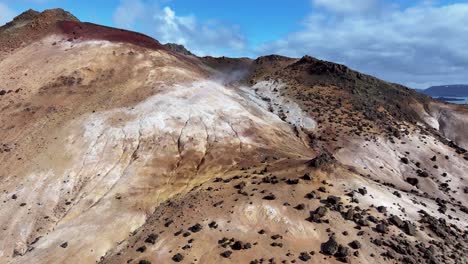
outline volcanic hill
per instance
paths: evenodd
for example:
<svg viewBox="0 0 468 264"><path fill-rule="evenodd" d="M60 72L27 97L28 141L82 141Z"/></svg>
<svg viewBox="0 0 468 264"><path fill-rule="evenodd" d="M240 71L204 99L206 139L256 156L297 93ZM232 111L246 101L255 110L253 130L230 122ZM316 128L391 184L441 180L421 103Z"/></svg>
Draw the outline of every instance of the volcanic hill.
<svg viewBox="0 0 468 264"><path fill-rule="evenodd" d="M299 59L274 55L257 58L197 57L183 47L172 44L164 45L149 37L138 33L81 22L68 12L56 9L42 12L27 11L0 29L0 263L353 263L467 263L468 235L468 107L438 102L398 84L389 83L355 71L345 66L305 56Z"/></svg>

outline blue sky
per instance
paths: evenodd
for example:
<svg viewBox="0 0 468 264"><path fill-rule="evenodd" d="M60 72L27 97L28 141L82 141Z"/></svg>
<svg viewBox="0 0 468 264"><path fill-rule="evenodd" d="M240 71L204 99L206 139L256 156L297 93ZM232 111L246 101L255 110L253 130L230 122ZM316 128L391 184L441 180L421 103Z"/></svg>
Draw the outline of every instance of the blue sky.
<svg viewBox="0 0 468 264"><path fill-rule="evenodd" d="M60 7L69 11L81 20L143 32L163 42L174 42L182 44L198 55L231 56L236 57L245 56L254 57L274 53L295 57L299 57L306 54L323 59L345 64L353 68L389 81L401 83L414 88L425 88L432 85L462 83L468 83L468 9L468 1L444 0L304 0L225 0L221 1L205 0L79 0L0 0L0 24L7 22L16 15L29 8L41 11L50 8Z"/></svg>

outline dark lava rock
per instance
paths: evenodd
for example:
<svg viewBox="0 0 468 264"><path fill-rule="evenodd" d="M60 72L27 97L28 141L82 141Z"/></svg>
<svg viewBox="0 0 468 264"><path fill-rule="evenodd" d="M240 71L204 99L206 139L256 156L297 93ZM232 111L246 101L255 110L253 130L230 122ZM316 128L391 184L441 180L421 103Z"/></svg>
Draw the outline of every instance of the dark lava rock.
<svg viewBox="0 0 468 264"><path fill-rule="evenodd" d="M68 246L68 242L65 242L61 244L60 247L65 248L69 247Z"/></svg>
<svg viewBox="0 0 468 264"><path fill-rule="evenodd" d="M228 251L230 250L226 251L225 251L220 254L221 256L225 258L229 258L232 254L232 251Z"/></svg>
<svg viewBox="0 0 468 264"><path fill-rule="evenodd" d="M353 220L354 216L354 210L355 209L351 208L344 214L344 219L347 220Z"/></svg>
<svg viewBox="0 0 468 264"><path fill-rule="evenodd" d="M210 222L208 226L211 228L215 229L219 226L218 225L215 221L211 221L213 222Z"/></svg>
<svg viewBox="0 0 468 264"><path fill-rule="evenodd" d="M414 186L415 186L418 184L419 180L416 178L408 177L406 180L408 183Z"/></svg>
<svg viewBox="0 0 468 264"><path fill-rule="evenodd" d="M359 241L355 240L350 243L349 244L350 247L354 249L360 249L361 247L361 243Z"/></svg>
<svg viewBox="0 0 468 264"><path fill-rule="evenodd" d="M438 210L440 213L445 214L448 208L447 207L445 204L441 204L438 209Z"/></svg>
<svg viewBox="0 0 468 264"><path fill-rule="evenodd" d="M184 258L184 256L182 254L178 253L176 254L172 257L172 260L175 262L181 262Z"/></svg>
<svg viewBox="0 0 468 264"><path fill-rule="evenodd" d="M313 191L311 192L306 194L305 197L305 198L309 199L313 199L317 198L317 195L315 191Z"/></svg>
<svg viewBox="0 0 468 264"><path fill-rule="evenodd" d="M376 245L378 246L382 246L383 243L382 240L378 239L373 239L372 242Z"/></svg>
<svg viewBox="0 0 468 264"><path fill-rule="evenodd" d="M240 190L244 188L245 188L246 184L246 183L242 181L243 182L241 182L238 184L233 187Z"/></svg>
<svg viewBox="0 0 468 264"><path fill-rule="evenodd" d="M369 226L369 222L367 220L363 219L359 219L355 222L359 225L362 226Z"/></svg>
<svg viewBox="0 0 468 264"><path fill-rule="evenodd" d="M410 222L409 221L405 221L404 224L403 229L405 233L411 236L414 236L416 232L416 228L415 225L414 225Z"/></svg>
<svg viewBox="0 0 468 264"><path fill-rule="evenodd" d="M305 208L305 204L298 204L298 205L294 207L294 209L299 210L304 210Z"/></svg>
<svg viewBox="0 0 468 264"><path fill-rule="evenodd" d="M240 241L236 241L232 246L231 244L231 248L234 250L239 250L243 249L244 246L242 242Z"/></svg>
<svg viewBox="0 0 468 264"><path fill-rule="evenodd" d="M389 218L389 222L397 226L397 227L402 228L404 224L404 223L398 216L394 215L393 215Z"/></svg>
<svg viewBox="0 0 468 264"><path fill-rule="evenodd" d="M341 200L341 198L340 197L332 196L328 196L327 201L327 203L334 205L338 204Z"/></svg>
<svg viewBox="0 0 468 264"><path fill-rule="evenodd" d="M158 235L153 233L149 235L145 240L146 243L155 244L155 242L158 238Z"/></svg>
<svg viewBox="0 0 468 264"><path fill-rule="evenodd" d="M147 248L145 248L147 247L143 245L143 246L137 248L136 251L141 253L145 252Z"/></svg>
<svg viewBox="0 0 468 264"><path fill-rule="evenodd" d="M277 234L273 235L272 234L271 239L275 240L284 238L280 235L278 234Z"/></svg>
<svg viewBox="0 0 468 264"><path fill-rule="evenodd" d="M405 157L403 157L400 159L402 163L407 164L409 163L409 160Z"/></svg>
<svg viewBox="0 0 468 264"><path fill-rule="evenodd" d="M190 231L194 233L201 231L203 227L199 224L198 223L193 226L189 228Z"/></svg>
<svg viewBox="0 0 468 264"><path fill-rule="evenodd" d="M308 164L310 167L317 168L321 167L327 164L333 163L335 160L335 159L332 154L331 154L327 152L323 152L323 153L319 155L315 158L309 161Z"/></svg>
<svg viewBox="0 0 468 264"><path fill-rule="evenodd" d="M276 198L277 197L273 194L270 194L262 198L265 200L275 200Z"/></svg>
<svg viewBox="0 0 468 264"><path fill-rule="evenodd" d="M381 206L377 207L378 212L382 213L386 213L387 212L387 208L384 206Z"/></svg>
<svg viewBox="0 0 468 264"><path fill-rule="evenodd" d="M337 252L335 254L336 257L341 258L347 257L349 254L349 248L345 246L339 245Z"/></svg>
<svg viewBox="0 0 468 264"><path fill-rule="evenodd" d="M304 174L301 178L302 179L308 181L312 180L312 178L309 173Z"/></svg>
<svg viewBox="0 0 468 264"><path fill-rule="evenodd" d="M380 223L376 225L376 231L380 233L383 233L384 234L388 232L388 227L387 225L383 223Z"/></svg>
<svg viewBox="0 0 468 264"><path fill-rule="evenodd" d="M429 175L426 171L418 170L417 169L417 173L419 177L421 177L425 178L429 177Z"/></svg>
<svg viewBox="0 0 468 264"><path fill-rule="evenodd" d="M167 221L164 225L165 227L169 227L173 222L173 220L171 220Z"/></svg>
<svg viewBox="0 0 468 264"><path fill-rule="evenodd" d="M299 179L289 179L285 182L289 185L297 185L299 183Z"/></svg>
<svg viewBox="0 0 468 264"><path fill-rule="evenodd" d="M270 244L272 247L278 247L282 248L283 247L283 243L279 242L274 242Z"/></svg>
<svg viewBox="0 0 468 264"><path fill-rule="evenodd" d="M377 223L378 219L372 215L369 215L367 218L370 222Z"/></svg>
<svg viewBox="0 0 468 264"><path fill-rule="evenodd" d="M363 195L363 196L367 194L367 190L364 186L364 188L358 188L358 192L362 195Z"/></svg>
<svg viewBox="0 0 468 264"><path fill-rule="evenodd" d="M323 254L330 255L334 255L338 250L338 248L339 246L334 237L330 237L328 241L324 243L321 244L321 251Z"/></svg>
<svg viewBox="0 0 468 264"><path fill-rule="evenodd" d="M306 261L310 260L311 258L310 254L306 252L301 252L299 258L301 260L305 262Z"/></svg>
<svg viewBox="0 0 468 264"><path fill-rule="evenodd" d="M137 263L140 264L153 264L149 261L147 260L141 260Z"/></svg>
<svg viewBox="0 0 468 264"><path fill-rule="evenodd" d="M314 213L318 215L320 217L322 217L326 215L328 211L328 209L327 208L323 206L319 206L315 211Z"/></svg>

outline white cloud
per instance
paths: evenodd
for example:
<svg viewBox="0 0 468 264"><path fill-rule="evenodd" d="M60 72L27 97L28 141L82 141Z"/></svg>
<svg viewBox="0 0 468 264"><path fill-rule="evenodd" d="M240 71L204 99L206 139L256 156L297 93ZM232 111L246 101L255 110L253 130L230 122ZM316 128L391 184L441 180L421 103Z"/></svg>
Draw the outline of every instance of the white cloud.
<svg viewBox="0 0 468 264"><path fill-rule="evenodd" d="M322 8L337 13L364 13L374 9L379 5L379 0L360 0L356 1L350 0L313 0L314 7Z"/></svg>
<svg viewBox="0 0 468 264"><path fill-rule="evenodd" d="M15 17L16 13L15 11L9 8L6 4L0 3L0 26L10 21Z"/></svg>
<svg viewBox="0 0 468 264"><path fill-rule="evenodd" d="M228 54L234 56L242 54L246 44L245 39L238 27L225 25L217 21L200 21L195 15L178 15L175 10L168 6L161 7L157 4L151 4L145 3L140 0L133 1L123 0L114 13L114 22L117 26L129 29L135 29L140 30L154 37L163 43L172 42L184 45L194 53L201 56L206 55L220 56Z"/></svg>
<svg viewBox="0 0 468 264"><path fill-rule="evenodd" d="M122 0L120 4L114 12L113 17L114 23L120 27L125 28L132 28L140 17L145 15L145 6L142 1Z"/></svg>
<svg viewBox="0 0 468 264"><path fill-rule="evenodd" d="M267 43L258 48L257 52L261 54L278 53L298 57L307 54L324 59L346 64L354 68L387 80L402 83L417 88L423 88L434 84L457 83L468 83L468 50L465 45L468 41L468 4L456 4L441 6L434 6L427 3L404 9L390 8L381 16L369 14L333 16L333 13L314 13L305 20L302 29L272 43ZM333 0L329 2L327 9L336 12L350 11L352 9L345 6L340 10L335 4L344 1ZM315 4L324 3L326 1L316 0Z"/></svg>

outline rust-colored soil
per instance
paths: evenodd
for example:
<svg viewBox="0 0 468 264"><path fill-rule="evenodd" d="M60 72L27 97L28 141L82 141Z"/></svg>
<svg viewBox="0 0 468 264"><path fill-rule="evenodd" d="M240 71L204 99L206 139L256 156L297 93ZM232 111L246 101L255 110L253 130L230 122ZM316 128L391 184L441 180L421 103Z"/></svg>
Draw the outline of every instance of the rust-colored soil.
<svg viewBox="0 0 468 264"><path fill-rule="evenodd" d="M155 50L164 49L164 47L156 40L150 37L143 34L125 30L121 29L114 28L102 26L90 23L74 21L59 21L58 26L64 34L66 34L71 38L75 39L90 40L104 40L114 42L121 42L133 44L139 46L146 48Z"/></svg>

